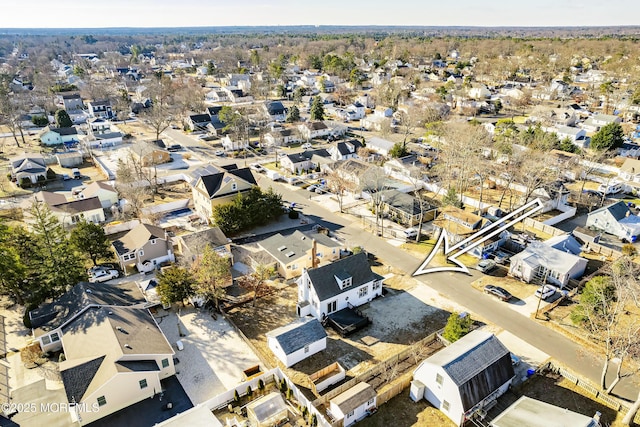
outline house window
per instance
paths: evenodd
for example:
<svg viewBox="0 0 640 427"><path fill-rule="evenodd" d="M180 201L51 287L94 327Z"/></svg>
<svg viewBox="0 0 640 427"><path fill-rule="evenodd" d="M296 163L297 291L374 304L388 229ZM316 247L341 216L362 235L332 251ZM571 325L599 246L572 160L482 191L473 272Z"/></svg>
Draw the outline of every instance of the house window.
<svg viewBox="0 0 640 427"><path fill-rule="evenodd" d="M373 291L375 291L381 288L381 281L374 281L373 286Z"/></svg>
<svg viewBox="0 0 640 427"><path fill-rule="evenodd" d="M442 409L447 412L449 411L450 405L448 401L444 400L442 404Z"/></svg>
<svg viewBox="0 0 640 427"><path fill-rule="evenodd" d="M337 301L333 301L328 304L328 309L326 310L330 313L336 311L337 307Z"/></svg>
<svg viewBox="0 0 640 427"><path fill-rule="evenodd" d="M106 405L107 402L105 396L101 396L97 398L97 403L100 405L98 406L102 406Z"/></svg>
<svg viewBox="0 0 640 427"><path fill-rule="evenodd" d="M51 336L51 340L52 342L56 342L59 341L59 337L58 333L52 333Z"/></svg>
<svg viewBox="0 0 640 427"><path fill-rule="evenodd" d="M162 368L167 368L169 366L169 362L167 358L163 359L162 358L161 365L162 363Z"/></svg>
<svg viewBox="0 0 640 427"><path fill-rule="evenodd" d="M305 345L304 349L304 353L309 353L309 345Z"/></svg>
<svg viewBox="0 0 640 427"><path fill-rule="evenodd" d="M144 256L144 251L142 250L139 251L139 256Z"/></svg>
<svg viewBox="0 0 640 427"><path fill-rule="evenodd" d="M232 183L231 188L232 191L236 191L237 189L237 185L236 183Z"/></svg>
<svg viewBox="0 0 640 427"><path fill-rule="evenodd" d="M374 399L370 399L367 403L367 406L370 406L374 404Z"/></svg>
<svg viewBox="0 0 640 427"><path fill-rule="evenodd" d="M145 388L148 386L147 381L146 379L143 379L139 381L139 383L140 389L144 389Z"/></svg>
<svg viewBox="0 0 640 427"><path fill-rule="evenodd" d="M129 253L131 254L127 254L123 255L123 260L126 261L130 260L134 258L135 258L135 254L133 253Z"/></svg>
<svg viewBox="0 0 640 427"><path fill-rule="evenodd" d="M360 288L358 292L359 298L361 298L365 297L368 293L368 286L363 286L365 287Z"/></svg>
<svg viewBox="0 0 640 427"><path fill-rule="evenodd" d="M440 374L436 374L436 383L441 386L443 385L443 378Z"/></svg>
<svg viewBox="0 0 640 427"><path fill-rule="evenodd" d="M45 336L42 337L42 343L45 345L47 345L51 343L51 341L50 337L45 335Z"/></svg>
<svg viewBox="0 0 640 427"><path fill-rule="evenodd" d="M315 255L319 258L322 258L323 256L324 255L320 252Z"/></svg>
<svg viewBox="0 0 640 427"><path fill-rule="evenodd" d="M156 244L157 239L151 239L150 242L152 245Z"/></svg>

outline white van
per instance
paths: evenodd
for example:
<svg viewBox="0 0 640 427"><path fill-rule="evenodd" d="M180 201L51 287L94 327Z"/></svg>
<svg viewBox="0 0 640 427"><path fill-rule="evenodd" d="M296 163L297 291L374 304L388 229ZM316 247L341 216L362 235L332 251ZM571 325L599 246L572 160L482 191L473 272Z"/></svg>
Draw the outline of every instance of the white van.
<svg viewBox="0 0 640 427"><path fill-rule="evenodd" d="M418 234L418 232L417 230L413 228L408 228L410 229L405 229L404 232L405 237L407 240L411 239L415 239Z"/></svg>
<svg viewBox="0 0 640 427"><path fill-rule="evenodd" d="M598 191L607 195L611 194L615 194L621 192L623 189L623 183L619 182L611 182L613 183L605 184L600 184L598 188Z"/></svg>

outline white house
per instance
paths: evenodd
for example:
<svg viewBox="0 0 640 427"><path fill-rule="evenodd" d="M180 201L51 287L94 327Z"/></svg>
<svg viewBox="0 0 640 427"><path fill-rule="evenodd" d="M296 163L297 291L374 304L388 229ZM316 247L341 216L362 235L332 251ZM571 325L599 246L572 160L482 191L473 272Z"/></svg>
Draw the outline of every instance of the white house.
<svg viewBox="0 0 640 427"><path fill-rule="evenodd" d="M341 160L345 160L354 158L358 158L357 150L364 146L360 141L354 139L354 140L339 142L329 148L328 151L331 155L331 159L335 161Z"/></svg>
<svg viewBox="0 0 640 427"><path fill-rule="evenodd" d="M73 225L83 220L88 222L99 223L105 222L105 215L100 201L97 197L93 197L68 201L65 196L59 193L40 191L22 203L23 207L29 207L34 203L43 203L47 205L54 216L56 216L63 226L68 227ZM26 218L29 223L32 217L29 215Z"/></svg>
<svg viewBox="0 0 640 427"><path fill-rule="evenodd" d="M574 254L576 245L569 240L561 240L555 238L545 242L531 242L525 250L511 257L509 270L509 274L523 280L528 283L533 281L538 282L544 282L558 285L562 288L567 285L570 279L578 278L583 275L587 265L587 260ZM558 236L565 239L567 236Z"/></svg>
<svg viewBox="0 0 640 427"><path fill-rule="evenodd" d="M574 144L583 149L586 139L586 130L580 128L569 126L557 126L553 128L549 128L545 129L547 132L555 132L560 141L568 139Z"/></svg>
<svg viewBox="0 0 640 427"><path fill-rule="evenodd" d="M377 396L375 391L372 386L365 382L361 382L330 400L329 410L328 411L331 418L343 421L342 426L347 427L364 418L376 408L377 402Z"/></svg>
<svg viewBox="0 0 640 427"><path fill-rule="evenodd" d="M246 141L232 139L229 135L226 135L222 138L221 143L225 151L236 151L245 149L249 147L249 143Z"/></svg>
<svg viewBox="0 0 640 427"><path fill-rule="evenodd" d="M371 137L366 142L366 147L379 154L384 156L388 156L391 150L395 144L391 141L381 138L375 137Z"/></svg>
<svg viewBox="0 0 640 427"><path fill-rule="evenodd" d="M42 154L32 153L25 153L10 159L11 169L11 175L12 179L19 183L25 178L28 178L31 183L35 184L40 179L45 179L46 177L47 167L44 158Z"/></svg>
<svg viewBox="0 0 640 427"><path fill-rule="evenodd" d="M508 388L515 376L510 353L494 335L482 330L474 330L449 346L444 348L422 362L413 373L413 385L419 385L424 394L414 396L418 400L424 398L441 411L457 425L461 426L477 412L496 401Z"/></svg>
<svg viewBox="0 0 640 427"><path fill-rule="evenodd" d="M287 128L282 128L284 129L274 130L264 135L265 144L268 146L278 146L287 145L298 142L302 141L300 134L295 129Z"/></svg>
<svg viewBox="0 0 640 427"><path fill-rule="evenodd" d="M595 114L582 123L582 128L589 132L596 132L600 130L604 126L611 123L621 123L621 118L617 116L613 115L599 114Z"/></svg>
<svg viewBox="0 0 640 427"><path fill-rule="evenodd" d="M340 310L353 306L358 306L365 303L382 294L382 285L383 277L373 272L370 267L365 253L359 253L323 266L306 270L297 281L298 287L298 315L302 317L310 315L320 320Z"/></svg>
<svg viewBox="0 0 640 427"><path fill-rule="evenodd" d="M299 125L298 128L301 135L304 139L309 140L316 138L321 138L330 135L331 130L324 122L319 121L315 122L307 122Z"/></svg>
<svg viewBox="0 0 640 427"><path fill-rule="evenodd" d="M360 120L360 125L367 130L371 130L380 132L386 127L388 128L391 124L391 119L392 118L373 114L375 115L369 115L365 117Z"/></svg>
<svg viewBox="0 0 640 427"><path fill-rule="evenodd" d="M317 353L326 349L327 342L326 341L327 335L323 327L317 319L311 317L307 317L296 320L289 324L266 333L268 347L274 354L286 367L290 367L299 362Z"/></svg>
<svg viewBox="0 0 640 427"><path fill-rule="evenodd" d="M620 166L619 176L626 181L635 182L640 182L640 160L628 158L625 161L621 167Z"/></svg>
<svg viewBox="0 0 640 427"><path fill-rule="evenodd" d="M640 234L640 217L634 215L624 201L619 201L615 203L598 209L588 213L585 227L600 230L631 242L634 242Z"/></svg>

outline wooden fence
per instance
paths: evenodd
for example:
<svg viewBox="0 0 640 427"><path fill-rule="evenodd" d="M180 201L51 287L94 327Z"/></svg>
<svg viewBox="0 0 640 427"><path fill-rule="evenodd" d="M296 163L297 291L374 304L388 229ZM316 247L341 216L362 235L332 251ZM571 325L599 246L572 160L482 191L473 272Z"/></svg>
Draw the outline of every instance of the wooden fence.
<svg viewBox="0 0 640 427"><path fill-rule="evenodd" d="M399 379L395 381L393 385L377 395L377 407L387 402L391 399L404 391L411 384L413 372L405 372Z"/></svg>
<svg viewBox="0 0 640 427"><path fill-rule="evenodd" d="M567 233L550 225L547 225L541 222L531 218L524 218L524 225L533 229L538 230L547 234L549 234L553 237L565 234Z"/></svg>
<svg viewBox="0 0 640 427"><path fill-rule="evenodd" d="M618 258L622 256L622 253L618 251L608 247L599 244L594 242L588 242L586 246L586 250L600 254L608 258Z"/></svg>
<svg viewBox="0 0 640 427"><path fill-rule="evenodd" d="M436 342L440 344L434 332L430 335L402 351L395 355L376 365L367 371L353 378L318 398L312 403L317 407L327 404L330 400L361 382L368 382L392 369L394 369L401 363L412 357L420 354L420 362L423 358L420 349ZM412 361L411 365L414 366L419 361Z"/></svg>
<svg viewBox="0 0 640 427"><path fill-rule="evenodd" d="M585 391L596 400L608 407L624 415L629 411L629 407L622 404L616 399L615 399L603 392L597 387L590 382L582 379L572 372L565 368L556 366L551 361L546 365L546 369L550 370L559 374L576 385L578 387ZM636 425L640 425L640 411L635 416L633 421Z"/></svg>

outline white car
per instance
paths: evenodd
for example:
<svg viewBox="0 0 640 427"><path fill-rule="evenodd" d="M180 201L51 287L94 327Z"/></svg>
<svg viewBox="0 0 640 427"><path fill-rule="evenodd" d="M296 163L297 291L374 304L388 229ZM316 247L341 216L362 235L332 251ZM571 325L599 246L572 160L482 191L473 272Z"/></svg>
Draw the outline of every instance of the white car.
<svg viewBox="0 0 640 427"><path fill-rule="evenodd" d="M318 187L318 185L317 184L313 184L306 188L306 189L311 192L315 192L315 191Z"/></svg>
<svg viewBox="0 0 640 427"><path fill-rule="evenodd" d="M257 163L253 163L249 165L250 169L256 172L263 173L267 170L261 165Z"/></svg>
<svg viewBox="0 0 640 427"><path fill-rule="evenodd" d="M307 150L305 149L310 149L312 148L312 144L310 143L305 143L301 145L301 148Z"/></svg>
<svg viewBox="0 0 640 427"><path fill-rule="evenodd" d="M535 293L535 297L540 298L544 300L552 296L556 293L556 289L554 286L550 285L544 285L536 290Z"/></svg>
<svg viewBox="0 0 640 427"><path fill-rule="evenodd" d="M225 156L225 152L222 150L217 150L213 153L217 156L221 156L219 157Z"/></svg>
<svg viewBox="0 0 640 427"><path fill-rule="evenodd" d="M89 278L89 283L100 283L105 282L112 279L118 278L119 274L118 270L96 270Z"/></svg>

